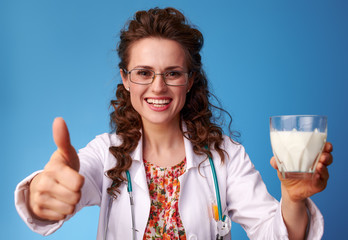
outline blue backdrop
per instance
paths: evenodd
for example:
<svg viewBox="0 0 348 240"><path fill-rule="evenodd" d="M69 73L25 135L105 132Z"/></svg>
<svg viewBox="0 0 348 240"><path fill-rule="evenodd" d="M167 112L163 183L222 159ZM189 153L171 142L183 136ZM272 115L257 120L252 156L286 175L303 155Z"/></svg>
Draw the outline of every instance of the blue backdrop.
<svg viewBox="0 0 348 240"><path fill-rule="evenodd" d="M52 139L51 124L56 115L64 117L70 130L72 142L77 149L83 147L98 134L109 131L109 100L113 97L116 84L120 81L117 66L118 61L115 51L119 30L135 11L156 6L172 6L182 10L193 23L198 26L205 36L205 44L202 54L205 68L213 91L233 117L233 128L241 133L241 140L272 195L280 199L280 185L275 172L268 163L272 153L269 138L269 116L283 114L327 114L329 123L328 140L334 144L334 163L330 168L330 180L326 190L312 198L322 211L325 219L325 230L324 239L340 239L348 235L345 205L348 201L345 173L348 168L347 157L344 152L345 136L348 132L347 112L348 90L348 2L336 0L280 1L276 0L258 1L177 1L161 0L145 1L141 0L115 1L68 1L34 0L30 1L2 0L0 4L0 49L1 159L2 167L1 194L1 239L40 239L44 238L28 229L15 211L13 193L17 183L32 172L44 167L55 147ZM98 220L98 207L91 207L82 210L53 235L45 239L95 239ZM233 239L248 239L241 227L233 223Z"/></svg>

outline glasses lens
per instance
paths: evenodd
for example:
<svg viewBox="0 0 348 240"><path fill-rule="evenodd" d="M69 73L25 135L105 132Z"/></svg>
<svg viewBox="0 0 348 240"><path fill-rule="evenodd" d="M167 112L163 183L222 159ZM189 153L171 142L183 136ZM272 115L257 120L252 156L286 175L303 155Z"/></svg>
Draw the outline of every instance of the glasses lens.
<svg viewBox="0 0 348 240"><path fill-rule="evenodd" d="M187 81L187 74L185 72L177 71L167 71L169 72L165 72L164 77L165 75L165 82L169 85L185 85Z"/></svg>
<svg viewBox="0 0 348 240"><path fill-rule="evenodd" d="M140 84L147 84L151 83L155 73L153 71L145 69L133 69L130 73L130 78L132 82Z"/></svg>
<svg viewBox="0 0 348 240"><path fill-rule="evenodd" d="M154 71L147 69L134 69L130 71L130 79L133 83L142 84L151 84L155 76L156 75ZM158 75L162 75L164 76L164 80L167 85L178 86L182 85L186 85L188 77L188 74L184 72L180 71L168 71L163 74L156 74Z"/></svg>

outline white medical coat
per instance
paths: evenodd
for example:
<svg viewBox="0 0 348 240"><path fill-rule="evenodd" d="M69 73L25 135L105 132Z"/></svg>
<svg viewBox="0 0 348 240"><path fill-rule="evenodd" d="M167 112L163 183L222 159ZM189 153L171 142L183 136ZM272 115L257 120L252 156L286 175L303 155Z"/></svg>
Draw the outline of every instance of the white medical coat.
<svg viewBox="0 0 348 240"><path fill-rule="evenodd" d="M214 163L216 169L220 192L223 213L229 215L233 222L241 224L250 239L288 239L288 235L281 213L280 203L269 195L258 171L254 167L242 146L231 142L229 138L225 136L224 148L228 154L225 159L225 163L221 164L219 156L216 151L212 151ZM216 233L216 223L212 217L211 202L216 200L213 180L210 166L206 156L195 155L190 141L184 138L185 149L187 165L185 173L179 177L180 185L179 212L188 239L215 239ZM114 134L104 134L98 136L84 148L79 151L80 165L80 172L85 178L81 199L76 207L75 213L85 206L100 205L100 214L98 228L97 239L103 239L109 198L106 190L111 184L111 180L105 176L105 172L115 166L115 158L109 151L109 146L116 146L120 144L120 139ZM135 205L135 226L137 230L137 239L142 239L146 227L151 205L143 161L142 138L137 147L131 154L133 162L129 171L131 175ZM107 239L132 239L130 203L126 183L119 187L120 193L117 199L113 201L109 219ZM70 216L63 220L55 222L47 222L34 219L30 214L27 208L29 182L38 172L31 175L18 184L15 193L15 202L18 213L21 217L32 230L43 235L47 235L56 231ZM311 216L308 239L321 239L323 232L323 217L312 201L308 198L307 206ZM224 238L229 240L231 235Z"/></svg>

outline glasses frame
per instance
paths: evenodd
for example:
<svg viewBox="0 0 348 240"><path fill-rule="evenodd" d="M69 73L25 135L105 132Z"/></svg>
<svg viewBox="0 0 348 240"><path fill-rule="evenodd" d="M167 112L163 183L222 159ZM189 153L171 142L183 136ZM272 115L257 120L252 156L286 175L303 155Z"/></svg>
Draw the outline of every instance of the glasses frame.
<svg viewBox="0 0 348 240"><path fill-rule="evenodd" d="M189 72L179 71L175 70L175 72L177 72L184 73L186 77L186 81L185 84L176 85L170 84L167 83L166 80L165 74L172 71L167 71L163 73L157 73L154 71L150 69L140 68L135 68L129 71L125 70L127 69L122 69L125 74L129 75L129 79L132 83L140 85L148 85L152 84L157 74L158 75L162 75L164 83L168 86L183 86L187 85L188 81L188 79L192 76L192 72L187 73ZM152 81L148 83L140 83L132 81L131 76L131 72L135 70L144 70L153 72L153 74Z"/></svg>

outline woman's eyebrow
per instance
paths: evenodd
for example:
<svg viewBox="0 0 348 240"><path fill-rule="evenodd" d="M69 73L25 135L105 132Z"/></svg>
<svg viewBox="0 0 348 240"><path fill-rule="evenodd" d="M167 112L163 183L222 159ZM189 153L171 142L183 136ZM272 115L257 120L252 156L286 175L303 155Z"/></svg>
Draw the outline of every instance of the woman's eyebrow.
<svg viewBox="0 0 348 240"><path fill-rule="evenodd" d="M132 68L135 69L146 69L153 70L156 68L146 65L138 65ZM172 65L174 66L169 66L164 69L164 71L172 70L176 69L180 68L178 69L183 70L184 68L184 67L177 65Z"/></svg>
<svg viewBox="0 0 348 240"><path fill-rule="evenodd" d="M153 68L151 66L143 65L138 65L133 68L134 69L148 69L152 70Z"/></svg>
<svg viewBox="0 0 348 240"><path fill-rule="evenodd" d="M181 66L169 66L164 69L166 70L171 70L180 68L182 70L185 68Z"/></svg>

